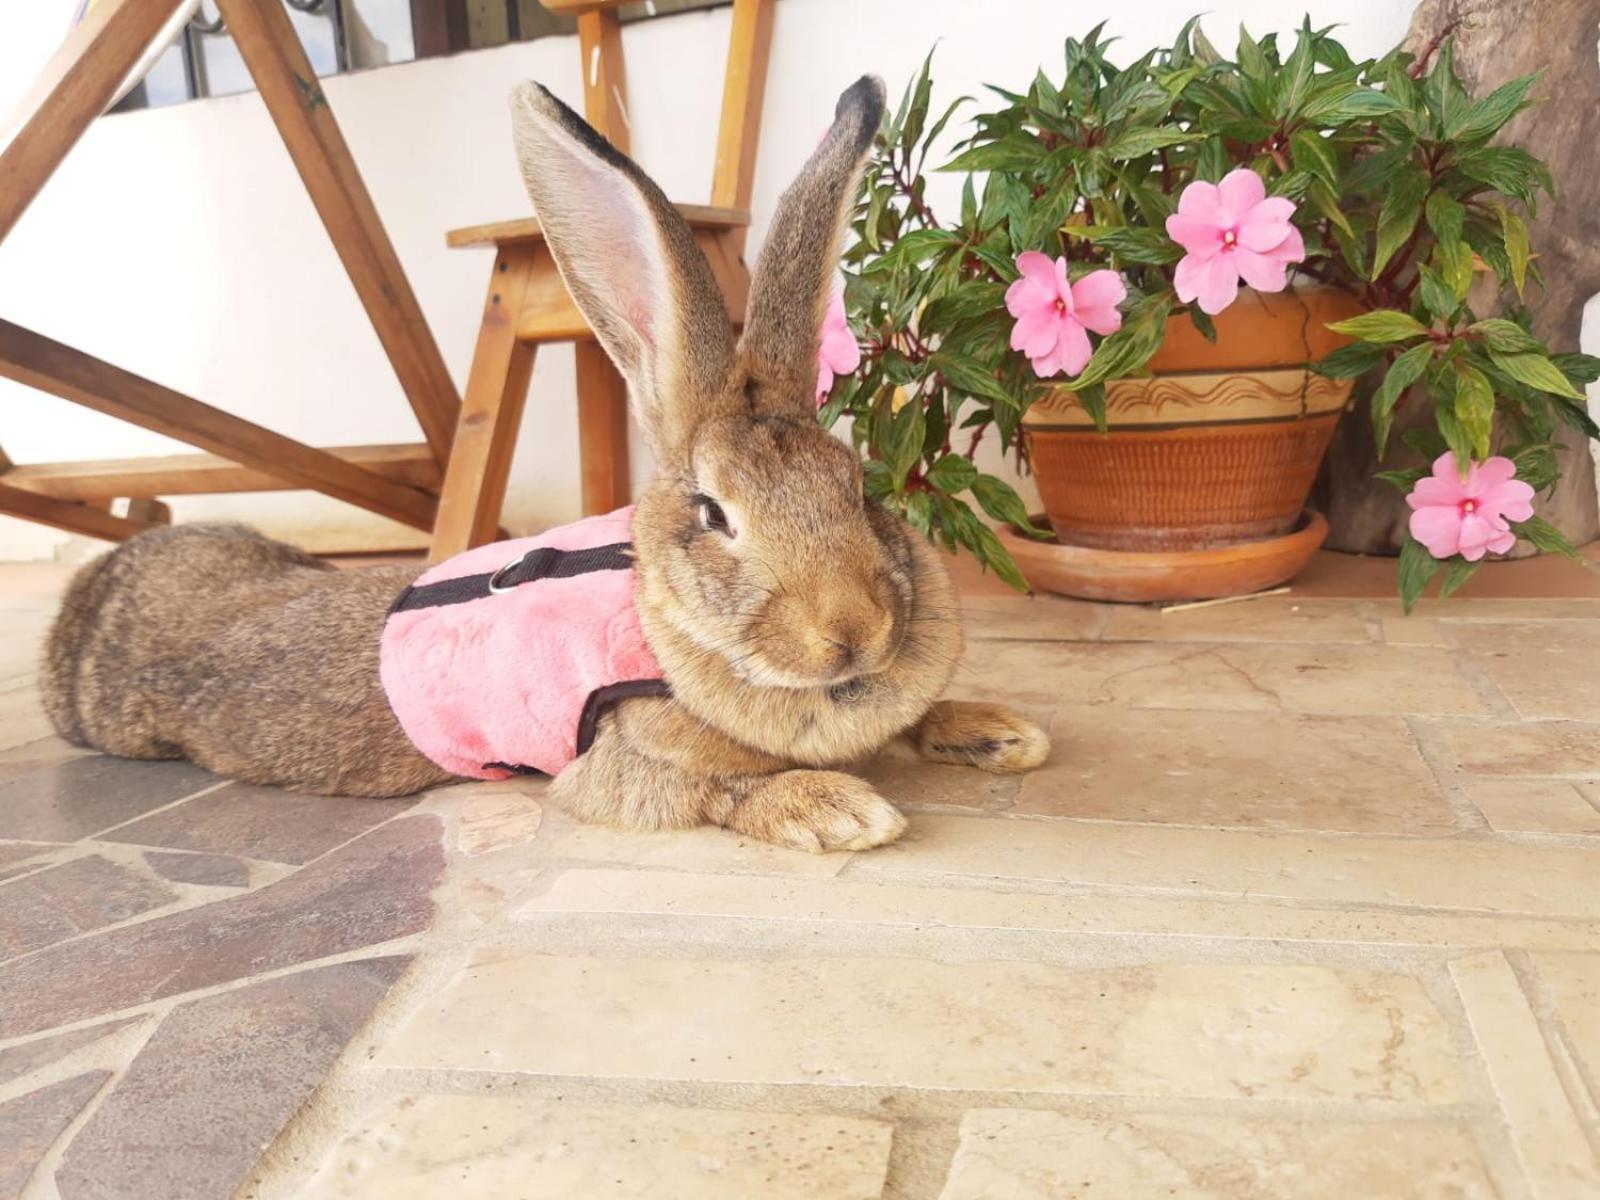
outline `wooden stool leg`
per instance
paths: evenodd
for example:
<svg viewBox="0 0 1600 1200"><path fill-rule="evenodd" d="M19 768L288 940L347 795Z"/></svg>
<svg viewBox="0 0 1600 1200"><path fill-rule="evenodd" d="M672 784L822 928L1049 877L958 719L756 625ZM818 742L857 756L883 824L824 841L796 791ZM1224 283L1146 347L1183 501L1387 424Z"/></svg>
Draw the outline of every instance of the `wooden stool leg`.
<svg viewBox="0 0 1600 1200"><path fill-rule="evenodd" d="M430 555L436 561L495 539L514 447L532 371L535 347L516 338L515 328L534 265L535 252L532 246L502 247L494 265L459 422L443 480Z"/></svg>
<svg viewBox="0 0 1600 1200"><path fill-rule="evenodd" d="M598 343L591 340L576 342L577 383L582 502L584 516L605 514L631 502L630 470L628 448L628 414L626 384Z"/></svg>

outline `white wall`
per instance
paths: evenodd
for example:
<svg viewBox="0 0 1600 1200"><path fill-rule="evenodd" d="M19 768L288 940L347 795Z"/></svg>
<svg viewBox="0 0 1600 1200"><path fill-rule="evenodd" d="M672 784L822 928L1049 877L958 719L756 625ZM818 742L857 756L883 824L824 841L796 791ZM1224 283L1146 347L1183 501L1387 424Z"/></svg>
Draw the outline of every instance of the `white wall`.
<svg viewBox="0 0 1600 1200"><path fill-rule="evenodd" d="M415 422L258 98L253 94L103 118L95 124L0 249L0 315L287 434L321 444L416 440ZM327 80L326 91L458 385L465 380L489 262L488 251L446 250L442 236L452 227L524 215L529 209L510 154L505 93L531 76L578 106L581 92L576 39L549 39ZM1024 85L1041 63L1055 70L1061 41L1106 17L1131 56L1173 37L1198 0L1077 0L781 0L778 13L757 173L752 247L757 246L782 188L827 125L837 93L863 71L884 75L895 95L937 37L936 98L977 92L984 82ZM625 31L634 153L673 198L703 202L708 190L729 12L725 9L650 21ZM571 351L563 346L539 354L508 501L508 525L540 527L577 515L578 482ZM0 380L0 445L16 463L174 452L181 446ZM372 529L379 519L319 496L291 495L177 498L178 520L229 515L327 546ZM5 110L56 43L67 0L0 4L0 112ZM1308 0L1316 24L1340 23L1353 54L1378 54L1403 36L1414 0ZM1276 0L1208 0L1205 26L1218 45L1230 46L1241 19L1256 33L1294 27L1300 12ZM61 553L66 537L0 517L0 558Z"/></svg>

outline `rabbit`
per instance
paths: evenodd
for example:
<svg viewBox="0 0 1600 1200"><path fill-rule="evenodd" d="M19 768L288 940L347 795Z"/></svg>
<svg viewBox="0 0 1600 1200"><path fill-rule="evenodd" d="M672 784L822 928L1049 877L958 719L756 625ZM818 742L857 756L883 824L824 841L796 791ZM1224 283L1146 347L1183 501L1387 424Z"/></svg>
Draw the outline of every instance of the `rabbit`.
<svg viewBox="0 0 1600 1200"><path fill-rule="evenodd" d="M859 458L814 420L818 340L853 196L885 105L882 81L865 76L841 95L833 125L780 201L751 282L746 325L738 341L712 273L685 222L643 172L539 84L522 84L511 96L517 157L546 241L571 295L622 375L659 467L632 511L633 607L669 688L620 700L600 718L591 744L555 776L550 793L579 818L638 831L714 824L771 843L813 851L866 849L896 840L908 826L901 812L863 780L840 770L904 734L928 760L1009 773L1038 767L1050 749L1043 730L999 705L939 700L964 652L958 604L941 556L900 517L865 499ZM144 532L79 572L47 641L42 685L49 718L68 741L135 758L185 757L224 776L318 793L398 796L458 778L417 751L396 719L379 678L379 639L392 604L417 575L415 567L341 571L241 527L198 525Z"/></svg>

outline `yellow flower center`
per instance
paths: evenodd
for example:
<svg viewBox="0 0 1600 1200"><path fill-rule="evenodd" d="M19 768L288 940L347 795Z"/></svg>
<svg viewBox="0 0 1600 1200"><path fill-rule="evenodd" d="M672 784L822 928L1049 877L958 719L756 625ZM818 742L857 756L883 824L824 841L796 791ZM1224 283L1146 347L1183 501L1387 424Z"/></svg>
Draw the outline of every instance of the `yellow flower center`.
<svg viewBox="0 0 1600 1200"><path fill-rule="evenodd" d="M1475 512L1477 507L1476 501L1469 499L1464 501L1462 506L1463 512L1469 514Z"/></svg>
<svg viewBox="0 0 1600 1200"><path fill-rule="evenodd" d="M1233 247L1237 242L1237 236L1234 231L1228 230L1223 233L1223 243L1225 247Z"/></svg>

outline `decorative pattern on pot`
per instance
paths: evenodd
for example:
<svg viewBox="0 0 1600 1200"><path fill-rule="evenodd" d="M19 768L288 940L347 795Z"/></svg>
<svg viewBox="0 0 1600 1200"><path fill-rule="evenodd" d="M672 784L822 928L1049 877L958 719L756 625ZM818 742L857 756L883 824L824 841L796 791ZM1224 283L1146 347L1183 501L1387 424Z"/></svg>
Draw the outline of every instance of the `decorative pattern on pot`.
<svg viewBox="0 0 1600 1200"><path fill-rule="evenodd" d="M1343 411L1353 388L1352 380L1331 380L1299 368L1238 373L1184 373L1112 380L1106 384L1107 422L1116 427L1167 427L1198 422L1248 422L1293 419ZM1023 418L1029 428L1093 428L1093 420L1074 393L1060 389L1034 402Z"/></svg>

